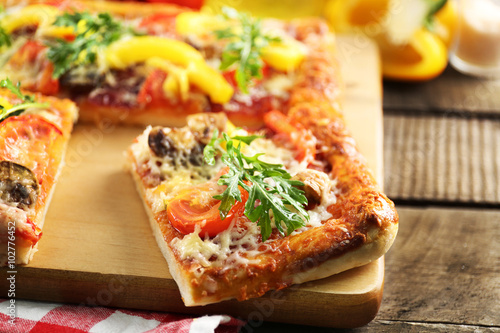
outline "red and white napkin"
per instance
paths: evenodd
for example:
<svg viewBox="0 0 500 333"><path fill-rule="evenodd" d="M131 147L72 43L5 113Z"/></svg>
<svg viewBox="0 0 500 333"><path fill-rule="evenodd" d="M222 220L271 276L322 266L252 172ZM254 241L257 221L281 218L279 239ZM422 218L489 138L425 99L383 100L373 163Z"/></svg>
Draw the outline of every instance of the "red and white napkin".
<svg viewBox="0 0 500 333"><path fill-rule="evenodd" d="M223 333L238 332L245 322L226 315L214 315L195 318L182 315L177 315L165 313L96 307L92 307L20 300L15 300L15 315L11 315L10 300L0 298L0 332L19 333L80 333L84 332L95 333L141 333L146 332L153 333L166 332L193 333L218 332ZM15 318L12 324L11 318Z"/></svg>

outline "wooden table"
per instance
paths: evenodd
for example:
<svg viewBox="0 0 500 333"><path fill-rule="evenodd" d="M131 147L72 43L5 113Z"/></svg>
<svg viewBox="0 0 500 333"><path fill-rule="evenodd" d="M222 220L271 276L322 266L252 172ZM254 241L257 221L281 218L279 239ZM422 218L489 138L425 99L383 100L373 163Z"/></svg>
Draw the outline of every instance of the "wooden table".
<svg viewBox="0 0 500 333"><path fill-rule="evenodd" d="M500 332L500 81L485 81L463 76L449 67L442 76L431 82L419 84L384 82L384 145L385 191L396 203L400 217L400 231L394 245L386 256L386 271L384 296L377 318L365 327L348 330L316 328L314 332ZM297 332L312 331L311 327L250 322L241 332Z"/></svg>

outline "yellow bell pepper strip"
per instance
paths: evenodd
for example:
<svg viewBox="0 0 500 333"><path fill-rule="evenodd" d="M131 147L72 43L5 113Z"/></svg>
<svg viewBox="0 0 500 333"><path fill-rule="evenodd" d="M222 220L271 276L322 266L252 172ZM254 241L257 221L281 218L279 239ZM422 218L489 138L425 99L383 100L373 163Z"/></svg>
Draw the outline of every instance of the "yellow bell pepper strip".
<svg viewBox="0 0 500 333"><path fill-rule="evenodd" d="M185 12L180 14L176 18L176 30L179 34L184 35L193 34L197 35L211 31L228 28L229 22L224 20L219 16L209 14L200 12Z"/></svg>
<svg viewBox="0 0 500 333"><path fill-rule="evenodd" d="M407 81L422 81L429 80L436 77L441 74L446 67L448 62L446 45L437 36L422 28L415 32L414 36L409 43L398 47L393 45L385 44L385 47L383 42L379 42L382 56L382 68L383 76L388 79Z"/></svg>
<svg viewBox="0 0 500 333"><path fill-rule="evenodd" d="M281 42L272 42L267 46L262 48L260 55L263 61L273 68L282 71L291 71L296 69L305 57L306 51L301 43L291 38L281 37ZM212 33L217 30L222 30L231 27L235 34L239 34L241 30L241 23L236 20L223 19L219 16L197 12L186 12L178 15L176 19L176 30L179 34L184 35L194 34L197 35Z"/></svg>
<svg viewBox="0 0 500 333"><path fill-rule="evenodd" d="M186 101L188 97L189 89L189 73L191 69L190 66L183 68L172 63L166 60L156 57L146 60L146 65L156 68L158 68L166 72L168 75L163 84L163 90L167 96L171 94L173 95L180 96L182 101Z"/></svg>
<svg viewBox="0 0 500 333"><path fill-rule="evenodd" d="M6 99L2 97L0 97L0 108L1 106L0 110L3 109L9 109L13 107L13 105Z"/></svg>
<svg viewBox="0 0 500 333"><path fill-rule="evenodd" d="M179 65L186 66L192 62L204 62L204 59L200 52L191 46L183 42L176 40L154 36L138 36L127 39L122 39L110 45L106 50L106 58L108 63L111 67L123 69L140 62L144 62L152 57L157 57L165 59Z"/></svg>
<svg viewBox="0 0 500 333"><path fill-rule="evenodd" d="M122 39L110 45L105 52L105 57L108 65L112 68L117 68L122 69L137 63L146 62L153 57L165 60L186 69L189 81L208 94L212 102L222 104L228 102L235 91L219 72L207 65L201 53L186 43L171 39L154 36L138 36L128 39ZM160 69L165 69L171 73L172 67L168 65L160 65ZM158 66L161 62L155 60L152 62Z"/></svg>
<svg viewBox="0 0 500 333"><path fill-rule="evenodd" d="M60 27L52 25L57 17L63 13L60 10L53 6L41 4L35 4L33 5L29 5L14 13L6 16L2 20L2 28L9 34L16 30L25 26L36 25L38 26L38 33L44 36L61 38L73 34L74 32L73 28L69 27Z"/></svg>
<svg viewBox="0 0 500 333"><path fill-rule="evenodd" d="M269 46L262 48L261 55L262 59L270 66L275 69L282 71L293 71L299 66L305 57L306 53L305 47L301 43L290 38L282 38L281 42L271 42Z"/></svg>

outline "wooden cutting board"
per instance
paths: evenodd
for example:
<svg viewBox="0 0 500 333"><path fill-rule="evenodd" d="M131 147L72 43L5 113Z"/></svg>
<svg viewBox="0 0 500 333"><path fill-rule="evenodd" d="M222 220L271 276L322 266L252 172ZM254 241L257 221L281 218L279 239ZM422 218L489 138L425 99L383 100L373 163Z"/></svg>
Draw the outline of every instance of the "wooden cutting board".
<svg viewBox="0 0 500 333"><path fill-rule="evenodd" d="M39 243L39 251L29 265L17 268L16 281L16 298L37 300L198 314L225 313L245 319L255 326L265 320L322 326L345 327L361 326L373 319L378 310L382 296L384 259L322 280L270 293L261 298L243 302L229 301L209 306L189 308L184 307L176 285L158 248L149 226L147 217L132 180L125 168L124 150L143 129L110 126L100 129L93 127L77 125L68 149L64 168L47 215L42 237ZM382 131L381 86L378 53L373 44L357 37L339 38L339 54L343 67L346 86L345 115L352 131L378 180L382 182ZM6 279L0 279L1 297L7 297Z"/></svg>

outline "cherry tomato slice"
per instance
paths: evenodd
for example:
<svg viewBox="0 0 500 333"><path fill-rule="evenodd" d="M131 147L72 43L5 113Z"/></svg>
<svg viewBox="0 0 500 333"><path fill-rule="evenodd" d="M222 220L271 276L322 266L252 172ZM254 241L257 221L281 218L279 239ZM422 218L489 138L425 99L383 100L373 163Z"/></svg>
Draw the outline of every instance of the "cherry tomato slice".
<svg viewBox="0 0 500 333"><path fill-rule="evenodd" d="M27 81L23 81L23 88L34 91L40 92L47 95L54 95L58 93L59 89L59 80L53 78L54 65L49 60L44 57L38 56L48 47L37 41L27 41L11 58L7 64L14 70L21 69L28 64L32 66L39 66L39 74L34 78Z"/></svg>
<svg viewBox="0 0 500 333"><path fill-rule="evenodd" d="M27 167L35 173L40 183L44 180L48 180L49 174L44 176L44 174L52 158L50 154L51 146L59 142L57 139L62 136L61 130L55 125L49 122L42 117L37 115L32 114L30 115L23 115L10 117L0 123L0 137L2 137L0 144L0 160L9 160Z"/></svg>
<svg viewBox="0 0 500 333"><path fill-rule="evenodd" d="M174 34L176 30L175 26L176 14L164 13L155 13L146 17L142 19L139 25L140 28L144 28L148 34L158 35L168 33Z"/></svg>
<svg viewBox="0 0 500 333"><path fill-rule="evenodd" d="M184 234L188 234L194 232L197 226L200 228L200 236L205 236L214 237L229 227L234 219L243 215L245 204L248 198L248 193L240 187L242 202L236 201L228 213L224 220L221 219L219 209L221 203L220 200L213 199L213 195L221 193L221 187L214 182L209 182L182 191L171 201L167 204L167 215L170 222L175 229Z"/></svg>

